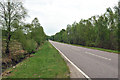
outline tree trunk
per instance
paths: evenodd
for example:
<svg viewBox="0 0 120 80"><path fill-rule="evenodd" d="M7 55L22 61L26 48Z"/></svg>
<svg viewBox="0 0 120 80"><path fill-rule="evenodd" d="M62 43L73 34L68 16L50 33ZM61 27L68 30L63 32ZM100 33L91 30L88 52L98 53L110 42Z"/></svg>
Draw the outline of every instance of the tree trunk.
<svg viewBox="0 0 120 80"><path fill-rule="evenodd" d="M6 41L6 54L10 55L9 54L9 51L10 53L9 48L10 38L11 36L9 31L8 34Z"/></svg>
<svg viewBox="0 0 120 80"><path fill-rule="evenodd" d="M6 44L6 54L9 54L9 42L6 42L7 46Z"/></svg>
<svg viewBox="0 0 120 80"><path fill-rule="evenodd" d="M10 2L8 2L8 13L9 17L8 20L9 18L8 25L7 35L6 42L6 54L10 55L9 54L10 52L9 47L11 35L10 33L11 31L11 27L10 29L11 25L10 27L11 23L11 12L10 14L11 11Z"/></svg>

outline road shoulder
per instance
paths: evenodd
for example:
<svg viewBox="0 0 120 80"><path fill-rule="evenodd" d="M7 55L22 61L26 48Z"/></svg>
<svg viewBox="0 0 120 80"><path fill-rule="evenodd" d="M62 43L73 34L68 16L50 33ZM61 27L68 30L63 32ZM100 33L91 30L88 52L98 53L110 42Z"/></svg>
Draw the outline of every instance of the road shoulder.
<svg viewBox="0 0 120 80"><path fill-rule="evenodd" d="M62 52L59 50L50 42L59 52L67 64L68 68L69 66L70 74L70 78L86 78L74 65L75 64L71 64L71 61L68 60L66 56L64 56ZM86 80L87 80L88 79L86 79Z"/></svg>

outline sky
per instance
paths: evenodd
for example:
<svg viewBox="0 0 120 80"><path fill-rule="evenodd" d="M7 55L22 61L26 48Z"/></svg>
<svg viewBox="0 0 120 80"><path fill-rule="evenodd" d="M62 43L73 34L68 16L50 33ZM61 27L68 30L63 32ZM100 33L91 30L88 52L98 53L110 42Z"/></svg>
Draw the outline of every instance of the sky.
<svg viewBox="0 0 120 80"><path fill-rule="evenodd" d="M117 5L118 0L25 0L24 3L25 8L29 11L28 12L29 17L27 17L25 22L30 23L31 23L32 20L36 17L38 18L41 25L44 29L45 33L50 36L51 35L53 35L58 32L62 29L66 29L67 25L70 24L71 24L76 21L77 22L78 22L82 19L87 19L91 17L91 16L104 14L106 10L106 8L110 7L112 8L116 5Z"/></svg>

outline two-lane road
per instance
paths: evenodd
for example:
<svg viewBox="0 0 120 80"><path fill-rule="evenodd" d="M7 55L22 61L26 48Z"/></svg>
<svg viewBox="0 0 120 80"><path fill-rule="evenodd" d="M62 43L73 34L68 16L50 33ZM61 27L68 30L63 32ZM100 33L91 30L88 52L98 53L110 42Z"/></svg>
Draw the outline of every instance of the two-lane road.
<svg viewBox="0 0 120 80"><path fill-rule="evenodd" d="M91 49L80 47L70 45L56 42L52 41L49 42L56 47L58 49L70 60L79 68L91 78L118 78L118 54L106 52L97 50Z"/></svg>

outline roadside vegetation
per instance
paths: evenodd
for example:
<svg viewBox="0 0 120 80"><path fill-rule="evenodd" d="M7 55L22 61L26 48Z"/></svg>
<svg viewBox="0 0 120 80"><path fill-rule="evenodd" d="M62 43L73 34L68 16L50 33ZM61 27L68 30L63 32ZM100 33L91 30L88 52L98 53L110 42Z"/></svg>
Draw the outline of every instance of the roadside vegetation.
<svg viewBox="0 0 120 80"><path fill-rule="evenodd" d="M92 16L91 18L87 19L81 19L80 22L74 22L72 25L68 24L66 29L63 29L59 32L54 35L49 37L49 39L56 41L72 44L84 46L88 47L92 47L93 49L97 49L105 51L113 52L117 52L119 48L120 36L119 37L120 31L120 3L119 1L118 6L116 6L112 9L113 8L107 8L105 13L101 15Z"/></svg>
<svg viewBox="0 0 120 80"><path fill-rule="evenodd" d="M9 72L10 74L7 75L9 76L3 76L6 78L69 78L69 67L68 69L67 65L64 60L56 49L47 41L39 48L39 50L34 54L31 55L33 56L29 58L18 64L17 64L15 68L11 68L7 69L5 73Z"/></svg>
<svg viewBox="0 0 120 80"><path fill-rule="evenodd" d="M4 1L0 2L0 29L2 32L2 76L5 78L12 78L10 79L17 78L69 78L69 69L59 53L49 42L47 42L48 37L47 36L44 32L44 30L39 21L37 17L33 19L31 23L25 23L25 19L28 15L27 16L27 11L24 7L22 2L14 2L11 0L9 0L5 2Z"/></svg>
<svg viewBox="0 0 120 80"><path fill-rule="evenodd" d="M30 55L38 51L38 49L46 40L46 34L44 32L43 28L40 24L38 19L36 18L30 23L24 23L25 18L29 15L27 15L27 11L24 7L22 2L14 2L11 0L9 1L1 1L0 4L0 28L2 31L2 71L4 71L8 68L14 66L24 59L28 57L30 57Z"/></svg>
<svg viewBox="0 0 120 80"><path fill-rule="evenodd" d="M117 26L120 26L120 16L117 14L120 13L120 4L113 9L109 8L108 7L106 11L103 15L97 16L93 16L90 18L86 20L85 19L81 19L79 23L75 22L71 25L67 25L66 31L65 29L64 29L52 36L47 36L44 31L44 30L39 21L37 17L34 18L31 23L25 23L25 19L30 15L27 14L27 10L24 7L22 2L14 2L14 0L9 0L5 1L1 1L0 4L0 31L2 31L2 76L6 77L7 78L68 78L69 76L69 69L57 50L46 40L50 39L56 41L72 44L76 45L80 45L90 47L96 47L96 49L104 50L113 52L113 50L118 50L119 46L120 38L120 28Z"/></svg>

